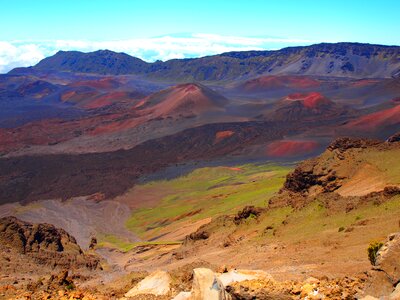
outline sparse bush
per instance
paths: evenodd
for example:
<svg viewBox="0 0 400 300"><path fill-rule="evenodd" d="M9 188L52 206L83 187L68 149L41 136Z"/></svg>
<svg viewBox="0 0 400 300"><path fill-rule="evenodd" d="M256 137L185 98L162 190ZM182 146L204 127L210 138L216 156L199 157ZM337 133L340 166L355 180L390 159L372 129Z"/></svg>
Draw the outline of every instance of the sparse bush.
<svg viewBox="0 0 400 300"><path fill-rule="evenodd" d="M250 219L256 219L257 217L257 215L253 213L250 213L249 217L247 218Z"/></svg>
<svg viewBox="0 0 400 300"><path fill-rule="evenodd" d="M383 243L381 242L371 242L367 250L368 254L368 257L372 265L375 265L376 263L377 254L379 250L383 245Z"/></svg>
<svg viewBox="0 0 400 300"><path fill-rule="evenodd" d="M341 232L345 230L345 227L341 226L340 228L339 226L338 232Z"/></svg>

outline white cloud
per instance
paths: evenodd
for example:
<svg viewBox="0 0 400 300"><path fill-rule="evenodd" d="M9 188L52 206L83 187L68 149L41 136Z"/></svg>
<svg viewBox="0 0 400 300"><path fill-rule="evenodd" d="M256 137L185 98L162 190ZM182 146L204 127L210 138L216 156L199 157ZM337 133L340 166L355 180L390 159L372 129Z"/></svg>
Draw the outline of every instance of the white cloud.
<svg viewBox="0 0 400 300"><path fill-rule="evenodd" d="M170 35L158 37L126 40L108 41L63 40L47 41L0 41L0 73L4 73L15 67L30 66L35 64L45 57L52 55L60 50L68 51L73 50L88 52L103 49L108 49L113 51L122 52L138 57L146 61L165 60L176 58L198 57L232 51L275 49L293 45L303 45L312 44L309 40L274 38L225 36L211 34L192 34L178 36Z"/></svg>
<svg viewBox="0 0 400 300"><path fill-rule="evenodd" d="M39 45L30 43L24 44L15 44L8 42L4 42L0 41L0 73L3 73L15 67L24 66L29 66L36 63L45 57L45 50L41 49Z"/></svg>

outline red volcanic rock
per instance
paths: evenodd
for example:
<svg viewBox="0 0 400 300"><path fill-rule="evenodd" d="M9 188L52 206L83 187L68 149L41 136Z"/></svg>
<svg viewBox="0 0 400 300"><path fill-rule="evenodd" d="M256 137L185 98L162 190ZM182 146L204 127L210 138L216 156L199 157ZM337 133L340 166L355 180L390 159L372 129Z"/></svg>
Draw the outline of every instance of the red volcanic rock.
<svg viewBox="0 0 400 300"><path fill-rule="evenodd" d="M287 88L301 88L299 89L314 88L320 86L320 82L312 78L305 76L263 76L247 81L240 87L248 91L253 91L270 89Z"/></svg>
<svg viewBox="0 0 400 300"><path fill-rule="evenodd" d="M322 105L326 104L330 104L333 102L321 94L317 92L311 92L309 93L295 93L288 95L285 99L285 100L294 101L299 101L306 107L311 109L315 109Z"/></svg>
<svg viewBox="0 0 400 300"><path fill-rule="evenodd" d="M215 137L215 141L218 142L224 139L231 137L236 132L228 130L226 131L221 131L217 132Z"/></svg>
<svg viewBox="0 0 400 300"><path fill-rule="evenodd" d="M344 127L363 131L373 131L383 127L399 125L400 123L400 105L396 105L398 106L384 110L363 116L349 123Z"/></svg>
<svg viewBox="0 0 400 300"><path fill-rule="evenodd" d="M128 102L128 103L140 97L141 95L137 93L135 94L130 93L122 91L115 91L117 92L113 92L107 93L95 98L95 99L91 100L83 105L83 108L90 109L94 109L103 107L111 105L117 103Z"/></svg>
<svg viewBox="0 0 400 300"><path fill-rule="evenodd" d="M316 150L319 146L318 142L312 141L288 140L279 141L273 142L267 146L266 153L268 156L280 158L284 157L288 157L303 156L311 153Z"/></svg>

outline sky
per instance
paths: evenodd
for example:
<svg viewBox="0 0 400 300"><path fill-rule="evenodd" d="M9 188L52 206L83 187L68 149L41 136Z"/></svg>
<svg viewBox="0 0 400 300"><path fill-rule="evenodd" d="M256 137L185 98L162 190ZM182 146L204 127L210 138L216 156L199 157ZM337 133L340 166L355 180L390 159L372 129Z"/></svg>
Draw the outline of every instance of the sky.
<svg viewBox="0 0 400 300"><path fill-rule="evenodd" d="M251 0L240 0L148 0L144 1L132 0L0 0L0 73L4 73L15 67L33 65L45 57L52 55L60 50L77 50L86 52L104 49L127 53L147 61L166 60L174 58L197 57L230 51L251 50L274 50L289 46L306 45L323 42L360 42L393 45L400 45L400 24L398 15L400 11L400 1L396 0Z"/></svg>

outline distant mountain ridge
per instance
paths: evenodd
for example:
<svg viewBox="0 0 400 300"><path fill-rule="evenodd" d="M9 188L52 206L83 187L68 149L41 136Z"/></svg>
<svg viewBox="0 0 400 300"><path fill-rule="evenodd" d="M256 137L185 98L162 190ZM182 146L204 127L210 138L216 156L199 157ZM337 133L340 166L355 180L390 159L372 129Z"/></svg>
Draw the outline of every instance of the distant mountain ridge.
<svg viewBox="0 0 400 300"><path fill-rule="evenodd" d="M54 55L44 59L35 66L30 68L18 68L9 72L13 74L20 74L38 71L63 71L81 73L107 74L112 75L134 74L164 80L194 81L243 80L264 75L298 75L364 78L387 78L400 76L400 46L389 46L355 43L324 43L308 46L290 47L272 51L256 51L228 52L217 55L188 59L174 59L163 62L159 61L148 63L140 59L124 53L118 53L108 50L103 50L87 53L75 51L60 51Z"/></svg>

